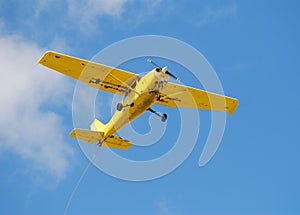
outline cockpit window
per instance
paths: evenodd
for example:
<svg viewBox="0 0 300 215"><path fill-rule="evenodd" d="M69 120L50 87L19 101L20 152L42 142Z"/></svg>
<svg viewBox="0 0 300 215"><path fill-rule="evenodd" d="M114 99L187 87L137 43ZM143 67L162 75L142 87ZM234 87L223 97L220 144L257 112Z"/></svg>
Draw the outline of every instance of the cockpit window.
<svg viewBox="0 0 300 215"><path fill-rule="evenodd" d="M131 85L130 86L130 87L125 93L124 95L126 98L131 91L130 88L134 89L136 87L137 83L141 78L140 76L137 76L137 79L133 81Z"/></svg>
<svg viewBox="0 0 300 215"><path fill-rule="evenodd" d="M127 90L124 95L124 97L127 97L129 93L130 90Z"/></svg>

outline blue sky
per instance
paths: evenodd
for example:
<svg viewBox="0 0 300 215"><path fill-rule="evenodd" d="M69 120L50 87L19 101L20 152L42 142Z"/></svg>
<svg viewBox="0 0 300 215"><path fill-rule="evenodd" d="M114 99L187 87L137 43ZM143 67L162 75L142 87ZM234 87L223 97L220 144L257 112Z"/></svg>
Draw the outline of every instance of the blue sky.
<svg viewBox="0 0 300 215"><path fill-rule="evenodd" d="M161 178L144 182L132 182L120 180L107 175L93 166L89 168L71 203L68 214L265 214L300 214L299 127L299 112L300 104L298 100L299 84L299 39L300 35L299 12L299 1L243 1L225 0L210 1L156 0L152 1L120 0L111 1L105 0L89 1L84 5L78 1L0 1L0 51L1 71L0 164L1 168L0 187L0 214L62 214L72 191L88 161L75 140L67 136L72 127L72 99L75 81L39 66L34 65L43 52L50 49L90 60L100 50L115 42L129 37L152 34L174 37L192 45L205 56L217 72L226 94L238 98L240 103L234 115L227 118L226 130L221 145L213 158L205 167L199 168L198 163L210 126L210 112L200 110L201 122L200 135L197 144L188 159L176 170ZM169 113L170 119L166 134L162 139L162 151L167 149L173 134L178 131L176 110L156 106L157 110ZM139 69L152 68L148 63L131 61L122 66L137 69L133 72L139 73ZM157 149L147 151L147 146L135 159L146 159L154 157L161 152ZM179 71L173 72L191 86L201 87L193 78ZM151 114L147 113L134 126L138 127L143 119L147 120ZM120 153L126 156L135 156L129 151Z"/></svg>

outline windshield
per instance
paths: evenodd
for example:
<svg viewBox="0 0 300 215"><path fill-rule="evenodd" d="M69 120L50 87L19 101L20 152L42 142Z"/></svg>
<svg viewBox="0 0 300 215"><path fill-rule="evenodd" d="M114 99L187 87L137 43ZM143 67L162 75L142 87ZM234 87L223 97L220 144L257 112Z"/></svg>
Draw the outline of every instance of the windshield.
<svg viewBox="0 0 300 215"><path fill-rule="evenodd" d="M127 97L127 96L131 91L131 89L135 89L135 88L137 84L137 82L142 78L139 76L137 76L136 80L134 80L130 86L130 87L125 93L125 97Z"/></svg>

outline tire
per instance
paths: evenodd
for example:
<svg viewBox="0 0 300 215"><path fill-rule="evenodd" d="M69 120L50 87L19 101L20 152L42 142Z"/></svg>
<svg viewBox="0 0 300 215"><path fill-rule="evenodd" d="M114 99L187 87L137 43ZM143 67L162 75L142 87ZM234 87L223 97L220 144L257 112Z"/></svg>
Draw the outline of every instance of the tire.
<svg viewBox="0 0 300 215"><path fill-rule="evenodd" d="M161 121L164 122L167 120L167 114L165 113L163 113L161 117Z"/></svg>
<svg viewBox="0 0 300 215"><path fill-rule="evenodd" d="M120 111L123 109L123 105L120 103L118 103L117 106L117 110Z"/></svg>

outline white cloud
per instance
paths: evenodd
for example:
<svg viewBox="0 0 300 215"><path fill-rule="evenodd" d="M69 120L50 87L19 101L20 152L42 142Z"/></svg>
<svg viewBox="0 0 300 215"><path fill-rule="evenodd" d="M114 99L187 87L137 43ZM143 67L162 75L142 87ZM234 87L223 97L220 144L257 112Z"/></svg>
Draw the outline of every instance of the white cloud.
<svg viewBox="0 0 300 215"><path fill-rule="evenodd" d="M217 8L206 7L200 14L200 15L197 19L197 24L200 25L204 25L215 22L225 17L231 16L235 16L237 15L238 7L236 2L232 3L232 4Z"/></svg>
<svg viewBox="0 0 300 215"><path fill-rule="evenodd" d="M150 19L156 19L157 21L164 17L165 13L168 13L169 8L167 8L159 9L162 4L163 0L155 0L149 1L145 0L141 0L139 1L131 1L132 4L128 4L128 7L125 16L124 20L126 21L127 26L134 27L136 27L143 23L144 23ZM169 0L167 5L169 5Z"/></svg>
<svg viewBox="0 0 300 215"><path fill-rule="evenodd" d="M159 8L162 4L163 0L154 0L150 1L142 0L88 0L84 1L76 0L68 0L64 1L54 0L50 1L44 0L31 0L27 1L21 1L13 7L10 3L5 3L9 9L13 12L14 18L11 18L4 16L4 20L8 30L11 32L23 33L24 37L39 41L45 42L45 39L49 44L49 39L54 36L59 37L67 37L90 36L99 33L105 32L104 25L104 21L108 22L120 28L128 29L129 28L135 27L153 18L157 18L163 15L168 8L161 9ZM69 40L66 44L71 43Z"/></svg>
<svg viewBox="0 0 300 215"><path fill-rule="evenodd" d="M34 65L44 51L34 44L27 43L17 36L0 36L0 63L1 61L0 80L0 99L1 103L0 110L0 152L12 151L22 159L29 162L34 170L39 170L39 173L45 172L49 175L58 180L63 178L69 166L69 160L74 152L68 143L64 142L65 130L62 126L62 116L55 112L51 111L62 107L71 88L68 78L39 66ZM47 109L48 104L52 105L51 109Z"/></svg>
<svg viewBox="0 0 300 215"><path fill-rule="evenodd" d="M166 200L164 198L162 201L161 199L158 203L157 201L158 213L160 215L165 215L172 214L170 211L169 205L168 204Z"/></svg>
<svg viewBox="0 0 300 215"><path fill-rule="evenodd" d="M101 27L100 17L104 15L121 20L125 23L135 26L149 19L149 17L152 17L159 12L158 8L161 4L163 0L154 0L150 1L142 0L139 1L135 0L87 0L83 2L79 0L66 0L67 14L63 14L66 16L65 22L67 20L75 26L80 29L80 31L86 34L89 34L100 27ZM61 5L58 7L63 7L62 3L56 0L50 1L43 0L41 1L34 2L35 6L34 19L38 20L42 11L47 11L54 10L54 6Z"/></svg>
<svg viewBox="0 0 300 215"><path fill-rule="evenodd" d="M93 29L100 15L108 15L114 17L119 17L122 13L124 9L124 5L129 1L127 0L88 0L83 3L82 1L76 0L68 0L68 13L71 18L79 25L81 31L85 31L89 32L92 28Z"/></svg>
<svg viewBox="0 0 300 215"><path fill-rule="evenodd" d="M66 43L65 39L56 35L56 36L53 37L51 43L47 46L49 46L51 50L55 50L57 52L67 53L71 51L72 48Z"/></svg>

